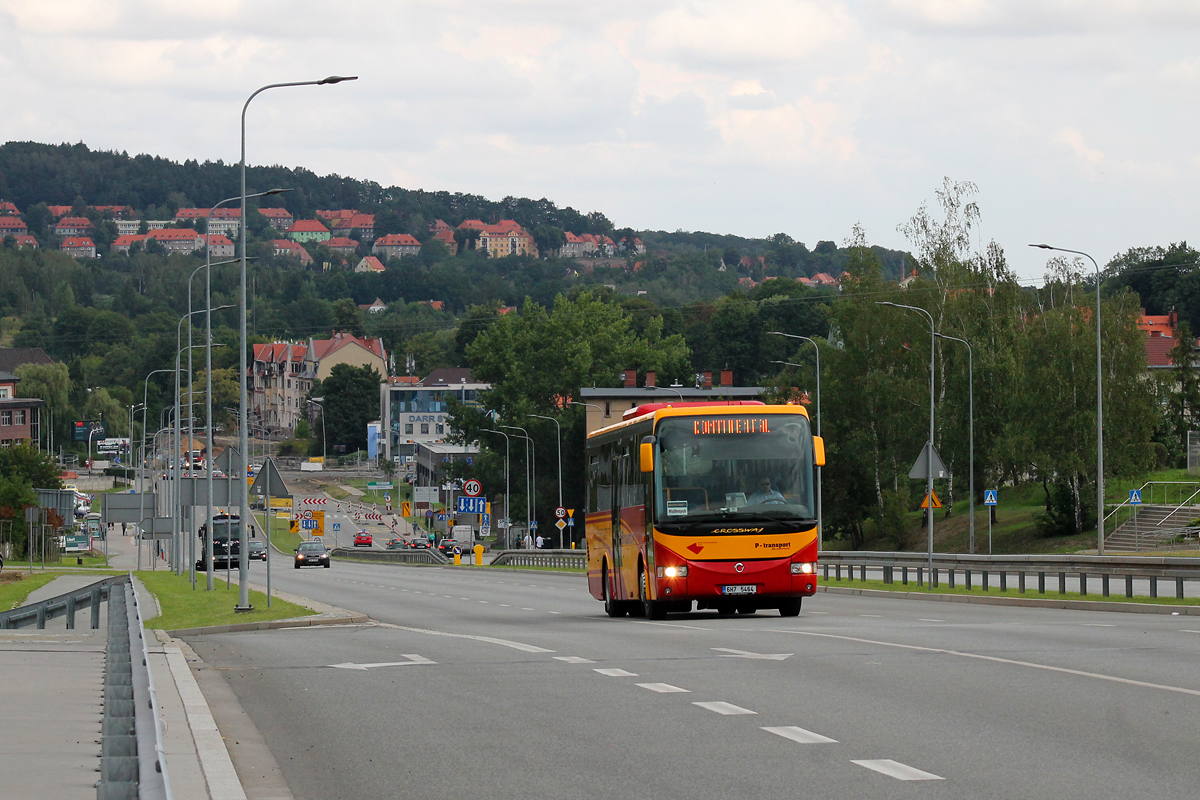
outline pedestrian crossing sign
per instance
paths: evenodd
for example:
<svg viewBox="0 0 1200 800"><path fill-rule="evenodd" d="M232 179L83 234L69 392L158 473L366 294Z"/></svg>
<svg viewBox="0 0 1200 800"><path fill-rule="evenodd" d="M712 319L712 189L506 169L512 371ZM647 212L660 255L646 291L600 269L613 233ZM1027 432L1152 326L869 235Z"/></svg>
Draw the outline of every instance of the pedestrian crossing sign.
<svg viewBox="0 0 1200 800"><path fill-rule="evenodd" d="M1136 489L1131 489L1130 494L1129 503L1132 505L1137 505L1142 503L1142 500L1140 490Z"/></svg>
<svg viewBox="0 0 1200 800"><path fill-rule="evenodd" d="M984 497L984 505L993 506L997 505L997 490L985 490Z"/></svg>

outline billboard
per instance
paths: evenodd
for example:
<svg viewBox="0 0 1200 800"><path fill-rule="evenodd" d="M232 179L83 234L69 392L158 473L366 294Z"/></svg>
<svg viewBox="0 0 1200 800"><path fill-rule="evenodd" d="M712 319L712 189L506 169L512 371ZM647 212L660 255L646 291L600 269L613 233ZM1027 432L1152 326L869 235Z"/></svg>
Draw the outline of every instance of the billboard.
<svg viewBox="0 0 1200 800"><path fill-rule="evenodd" d="M106 438L105 424L97 420L76 420L73 422L72 441L86 444L89 440L89 434L93 442Z"/></svg>

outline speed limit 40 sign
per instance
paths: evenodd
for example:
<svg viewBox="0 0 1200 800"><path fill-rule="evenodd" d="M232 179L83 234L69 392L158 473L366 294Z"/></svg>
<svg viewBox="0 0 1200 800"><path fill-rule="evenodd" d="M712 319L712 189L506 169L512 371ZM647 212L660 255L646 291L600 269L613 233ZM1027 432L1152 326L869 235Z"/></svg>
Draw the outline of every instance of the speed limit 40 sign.
<svg viewBox="0 0 1200 800"><path fill-rule="evenodd" d="M473 479L468 479L463 485L463 490L464 494L470 497L478 497L482 491L482 487L480 481Z"/></svg>

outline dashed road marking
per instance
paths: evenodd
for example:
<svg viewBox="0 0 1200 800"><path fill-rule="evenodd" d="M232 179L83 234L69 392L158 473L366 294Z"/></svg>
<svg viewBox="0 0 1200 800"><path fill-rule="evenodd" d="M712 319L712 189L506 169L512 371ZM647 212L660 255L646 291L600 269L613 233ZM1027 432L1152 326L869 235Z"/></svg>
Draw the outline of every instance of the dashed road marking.
<svg viewBox="0 0 1200 800"><path fill-rule="evenodd" d="M1082 625L1089 627L1115 627L1115 624L1105 623L1085 623Z"/></svg>
<svg viewBox="0 0 1200 800"><path fill-rule="evenodd" d="M930 619L922 618L918 620L920 621L931 622L945 622L945 620L941 619Z"/></svg>
<svg viewBox="0 0 1200 800"><path fill-rule="evenodd" d="M637 674L619 668L598 668L594 670L600 674L612 677L636 677Z"/></svg>
<svg viewBox="0 0 1200 800"><path fill-rule="evenodd" d="M896 779L906 781L945 780L940 776L926 772L890 759L880 759L878 760L851 760L856 764Z"/></svg>
<svg viewBox="0 0 1200 800"><path fill-rule="evenodd" d="M758 713L723 701L711 701L709 702L696 702L693 704L706 709L724 715L754 715Z"/></svg>
<svg viewBox="0 0 1200 800"><path fill-rule="evenodd" d="M837 740L818 734L796 726L778 726L774 727L763 727L762 730L769 732L798 743L805 744L836 743Z"/></svg>
<svg viewBox="0 0 1200 800"><path fill-rule="evenodd" d="M883 615L871 614L861 614L858 616L862 617L871 618L881 618L882 616Z"/></svg>
<svg viewBox="0 0 1200 800"><path fill-rule="evenodd" d="M636 686L660 693L689 693L689 690L664 683L640 683Z"/></svg>
<svg viewBox="0 0 1200 800"><path fill-rule="evenodd" d="M573 664L596 663L592 660L576 656L557 656L553 659Z"/></svg>

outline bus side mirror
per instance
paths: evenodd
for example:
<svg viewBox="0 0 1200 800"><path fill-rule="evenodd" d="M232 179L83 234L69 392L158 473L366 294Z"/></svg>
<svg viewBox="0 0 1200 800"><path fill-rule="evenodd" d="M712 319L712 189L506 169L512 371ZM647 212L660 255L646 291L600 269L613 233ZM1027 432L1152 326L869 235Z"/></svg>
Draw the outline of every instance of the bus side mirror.
<svg viewBox="0 0 1200 800"><path fill-rule="evenodd" d="M818 466L825 466L825 449L823 437L815 436L813 438L815 464Z"/></svg>
<svg viewBox="0 0 1200 800"><path fill-rule="evenodd" d="M654 445L656 442L656 437L649 435L643 437L640 445L639 452L640 472L647 473L653 472L654 468Z"/></svg>

